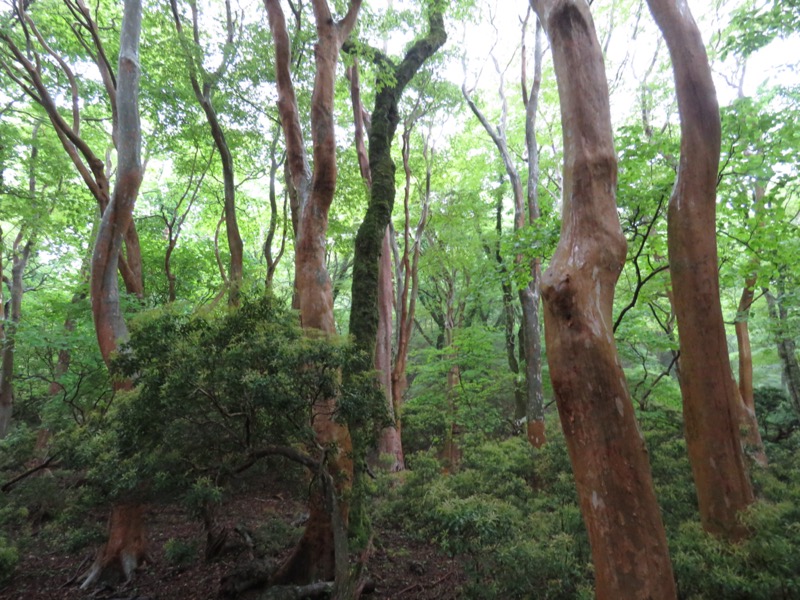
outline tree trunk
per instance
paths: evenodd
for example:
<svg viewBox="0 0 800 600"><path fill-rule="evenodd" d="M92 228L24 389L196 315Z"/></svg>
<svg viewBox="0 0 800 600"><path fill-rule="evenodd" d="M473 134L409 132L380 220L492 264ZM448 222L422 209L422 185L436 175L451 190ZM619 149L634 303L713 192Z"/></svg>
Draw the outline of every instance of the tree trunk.
<svg viewBox="0 0 800 600"><path fill-rule="evenodd" d="M532 445L539 447L545 443L544 418L544 407L541 370L541 341L539 327L539 259L528 261L523 252L517 252L514 261L517 270L529 270L532 280L517 289L517 293L522 310L521 349L525 362L524 384L517 376L519 368L513 355L513 335L509 337L514 318L513 309L510 303L510 283L503 282L503 299L506 327L506 344L509 355L509 365L515 376L515 388L516 418L526 418L528 438ZM529 225L539 216L538 197L538 152L535 135L535 114L538 107L538 93L541 76L542 45L538 44L535 56L535 76L530 98L528 96L523 72L523 100L526 107L526 143L529 153L529 175L527 201L523 189L522 180L509 150L506 132L507 126L508 105L505 92L503 75L496 60L492 57L501 80L498 91L502 107L501 122L495 129L469 95L466 85L462 85L462 93L471 109L493 141L501 157L512 188L514 203L514 231L519 232L526 226L526 212ZM503 265L498 248L497 261ZM498 235L500 232L500 216L498 212Z"/></svg>
<svg viewBox="0 0 800 600"><path fill-rule="evenodd" d="M125 0L124 18L120 38L120 49L118 73L118 163L117 176L113 195L102 216L92 260L91 299L96 333L101 353L105 362L109 365L113 353L117 350L119 343L127 340L128 332L121 310L117 277L118 261L125 236L132 221L134 206L142 179L141 152L141 134L138 105L140 67L139 62L139 39L141 28L141 0Z"/></svg>
<svg viewBox="0 0 800 600"><path fill-rule="evenodd" d="M13 412L14 394L13 382L14 372L14 361L16 345L16 332L21 316L22 297L24 292L23 283L23 276L30 254L33 242L29 239L23 246L22 241L22 230L14 241L12 254L13 258L11 278L9 283L10 293L8 309L0 291L0 315L3 321L0 327L0 342L2 346L0 350L0 439L5 438L9 430ZM2 269L0 264L0 285L3 285Z"/></svg>
<svg viewBox="0 0 800 600"><path fill-rule="evenodd" d="M681 356L681 384L687 445L697 491L701 520L706 531L734 540L746 533L736 514L755 500L746 469L739 430L742 401L731 370L720 301L715 217L717 176L720 151L720 116L710 68L700 33L685 3L674 0L647 0L651 11L667 43L672 61L681 123L681 154L678 175L668 208L668 249Z"/></svg>
<svg viewBox="0 0 800 600"><path fill-rule="evenodd" d="M130 581L136 569L148 559L146 537L143 518L144 508L138 504L118 504L113 509L109 521L109 538L106 544L100 549L93 564L84 576L81 589L87 589L94 584L102 582L115 584L121 581L126 582Z"/></svg>
<svg viewBox="0 0 800 600"><path fill-rule="evenodd" d="M382 466L392 473L405 469L398 408L394 404L392 369L392 325L393 295L391 241L392 231L388 226L384 237L379 266L379 285L378 298L379 324L377 335L375 366L385 393L387 407L393 424L386 427L381 431L378 446L378 452L381 457L391 457L391 462Z"/></svg>
<svg viewBox="0 0 800 600"><path fill-rule="evenodd" d="M373 49L377 70L388 78L380 77L370 122L368 156L368 165L364 164L363 140L358 142L361 170L369 186L369 205L356 237L353 266L352 300L349 329L357 344L371 353L375 353L375 366L381 373L389 411L394 420L399 417L392 390L393 381L391 365L391 316L392 292L390 225L395 196L395 164L391 155L392 144L399 120L398 104L407 85L422 66L446 41L442 10L444 6L431 7L428 17L429 30L426 36L417 40L409 49L400 63L396 64L379 51ZM379 452L393 455L393 463L389 470L402 470L404 463L399 424L382 431ZM356 68L352 72L351 82L355 87L354 110L361 114ZM356 121L364 122L360 114L356 114ZM386 86L385 81L393 82Z"/></svg>
<svg viewBox="0 0 800 600"><path fill-rule="evenodd" d="M601 51L587 3L582 0L531 0L551 42L561 105L564 151L563 219L560 241L542 281L546 343L552 382L573 468L583 517L588 531L595 571L596 595L600 600L673 598L677 597L664 529L652 482L647 451L636 420L612 333L612 310L614 287L625 261L626 245L615 208L616 158L613 146L607 85Z"/></svg>
<svg viewBox="0 0 800 600"><path fill-rule="evenodd" d="M530 281L519 293L522 307L523 323L522 321L527 391L526 395L528 404L526 409L527 437L532 446L539 448L546 443L544 416L544 395L542 377L542 355L539 310L541 295L541 262L538 256L530 259ZM536 117L538 109L543 57L542 40L542 26L537 17L535 38L534 61L534 78L529 97L525 98L526 116L526 145L528 156L527 208L529 225L537 224L540 214L538 185L540 173L538 144L536 136Z"/></svg>
<svg viewBox="0 0 800 600"><path fill-rule="evenodd" d="M336 333L331 282L326 266L325 242L329 210L335 190L337 177L335 131L333 110L335 78L339 52L355 24L362 0L351 0L347 13L340 21L334 21L326 0L312 0L318 36L315 52L316 72L311 108L311 119L314 172L310 174L305 151L296 98L290 72L290 45L283 12L279 0L264 0L275 45L278 106L287 147L287 167L295 228L295 287L302 328L328 336ZM346 584L335 564L348 558L341 556L342 539L337 553L334 523L339 523L346 531L349 514L349 502L353 473L352 444L347 426L335 420L337 398L324 398L312 407L312 422L318 444L324 448L332 448L327 464L340 498L335 509L328 510L321 484L311 490L308 522L302 538L291 555L274 576L273 583L306 583L319 579L337 578L337 586Z"/></svg>
<svg viewBox="0 0 800 600"><path fill-rule="evenodd" d="M139 44L142 14L141 0L125 0L121 26L118 77L118 171L113 195L102 217L92 259L91 284L90 288L93 314L97 338L104 361L109 365L113 355L128 336L127 327L120 308L117 274L118 261L123 240L132 220L134 206L142 179L141 150L141 134L138 105L140 67L139 62ZM143 509L139 504L121 503L113 508L109 526L109 539L100 551L82 586L86 588L114 572L121 571L127 581L145 558L145 536L142 518ZM117 387L129 387L131 382L120 382Z"/></svg>
<svg viewBox="0 0 800 600"><path fill-rule="evenodd" d="M34 241L32 236L23 244L25 226L21 225L12 245L12 268L10 282L3 275L2 255L0 255L0 426L0 439L6 438L13 413L14 395L13 381L17 330L21 317L22 298L24 293L23 278ZM38 152L37 140L39 127L38 122L33 128L31 138L31 153L28 167L30 200L31 206L36 206L36 167ZM2 288L3 283L7 283L10 294L9 302L4 301ZM0 229L0 242L2 242L2 229Z"/></svg>
<svg viewBox="0 0 800 600"><path fill-rule="evenodd" d="M411 171L409 163L411 127L407 122L403 135L402 157L405 175L404 198L404 210L403 251L402 256L397 256L395 268L397 285L396 317L397 321L397 344L391 376L392 405L398 436L402 452L402 406L408 385L407 365L419 287L419 276L418 269L422 236L427 222L430 199L431 165L427 145L423 151L426 162L425 188L419 220L417 224L414 238L412 244L410 216ZM405 469L404 456L402 462L399 466Z"/></svg>
<svg viewBox="0 0 800 600"><path fill-rule="evenodd" d="M28 37L29 43L34 39L56 62L65 78L70 84L68 93L72 108L71 123L64 118L44 81L41 66L43 62L37 49L30 43L23 53L8 35L0 33L0 37L21 69L17 71L7 66L0 65L20 86L25 93L44 109L62 146L103 213L109 203L109 192L110 188L106 165L93 151L81 134L80 101L76 76L66 61L48 46L45 37L27 12L27 4L18 3L16 7L20 18L33 35ZM92 54L98 68L112 112L112 140L115 146L119 138L118 125L118 91L105 50L101 41L97 24L82 0L77 0L77 11L72 12L80 22L80 28L75 27L76 34L83 27L91 33ZM131 219L128 229L124 231L126 252L126 258L120 257L116 263L128 293L141 298L144 292L141 251L135 225ZM81 43L85 44L89 41L81 37Z"/></svg>
<svg viewBox="0 0 800 600"><path fill-rule="evenodd" d="M767 466L768 462L759 428L755 409L753 385L753 366L748 323L750 310L754 297L754 291L757 280L757 274L752 274L746 279L738 307L735 328L739 353L739 391L742 399L741 416L741 427L745 430L744 439L747 452L751 454L754 461L763 467Z"/></svg>
<svg viewBox="0 0 800 600"><path fill-rule="evenodd" d="M191 42L192 46L186 48L186 57L191 85L196 99L200 105L206 117L214 143L219 153L223 172L224 202L224 211L230 261L228 277L228 301L230 306L238 306L240 302L240 293L243 276L243 244L238 225L235 201L235 180L233 160L225 135L212 101L214 91L217 83L225 73L231 59L230 55L234 46L234 26L230 0L225 1L227 35L219 68L213 73L206 72L201 60L195 58L203 55L199 34L197 5L194 0L190 0L193 38ZM176 28L179 35L183 36L183 24L178 9L177 0L170 0L171 7Z"/></svg>
<svg viewBox="0 0 800 600"><path fill-rule="evenodd" d="M369 167L371 179L369 206L356 236L353 270L352 303L350 317L350 333L354 336L356 343L373 352L378 328L378 280L379 264L384 236L390 221L395 197L395 164L391 155L391 148L399 119L398 104L406 86L428 58L434 54L446 41L443 17L444 4L438 4L431 8L428 17L429 30L426 36L417 40L406 53L402 61L397 65L379 51L374 50L376 66L383 75L377 88L369 135Z"/></svg>

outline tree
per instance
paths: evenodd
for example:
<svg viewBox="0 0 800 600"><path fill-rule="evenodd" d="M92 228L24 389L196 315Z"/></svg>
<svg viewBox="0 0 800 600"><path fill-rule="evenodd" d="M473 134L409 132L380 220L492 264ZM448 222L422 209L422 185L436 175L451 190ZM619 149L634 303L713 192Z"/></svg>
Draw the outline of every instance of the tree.
<svg viewBox="0 0 800 600"><path fill-rule="evenodd" d="M653 487L646 447L640 434L613 338L611 314L615 284L624 263L626 244L621 232L615 204L616 158L613 146L608 93L602 56L587 3L582 0L531 0L533 6L551 42L561 105L564 144L563 213L561 239L542 281L546 340L550 374L573 468L582 511L592 548L597 598L676 598L676 593L663 525Z"/></svg>
<svg viewBox="0 0 800 600"><path fill-rule="evenodd" d="M96 333L103 359L109 364L120 343L128 340L128 329L121 311L117 275L117 263L125 235L132 222L134 206L143 175L141 160L141 133L138 104L140 68L139 56L142 10L141 0L125 0L123 18L121 24L117 90L118 112L117 138L118 142L118 157L117 176L112 197L102 216L93 253L90 292ZM118 503L113 508L109 523L109 539L100 550L81 587L85 589L97 582L108 571L121 571L126 580L130 580L134 571L147 558L142 506L136 503ZM117 385L128 387L131 381L127 380Z"/></svg>
<svg viewBox="0 0 800 600"><path fill-rule="evenodd" d="M81 127L87 104L82 105L78 78L64 57L68 52L59 53L47 34L40 31L36 23L28 11L29 3L14 0L14 20L0 32L5 60L0 61L0 66L25 94L44 109L65 151L72 161L85 184L95 198L102 214L110 202L110 182L108 172L110 168L92 147ZM71 31L79 46L97 66L111 114L112 124L111 140L114 147L118 142L119 97L118 83L102 40L100 26L82 0L64 0L64 4L75 23ZM125 254L115 261L125 284L127 292L142 297L144 292L140 246L135 224L124 230ZM52 78L59 82L63 77L68 81L71 123L62 115L57 100L59 94L51 92L48 85ZM12 33L12 23L17 23L24 33L26 43L24 52L19 46Z"/></svg>
<svg viewBox="0 0 800 600"><path fill-rule="evenodd" d="M120 342L127 340L127 327L121 310L117 274L118 262L123 242L133 220L133 210L143 176L141 157L141 130L138 103L140 68L139 61L139 40L141 29L141 0L126 0L120 36L120 48L116 90L117 96L117 120L115 134L117 140L118 158L117 172L114 190L109 203L103 212L92 257L91 288L92 309L99 346L104 359L108 365Z"/></svg>
<svg viewBox="0 0 800 600"><path fill-rule="evenodd" d="M392 143L400 119L398 105L406 87L422 66L446 42L443 14L447 3L437 1L425 6L428 16L428 33L416 40L398 64L375 48L368 49L367 53L372 56L377 69L375 101L370 120L368 155L360 151L360 164L369 189L369 204L356 236L354 253L350 321L350 332L359 346L375 357L375 366L381 373L381 382L386 391L390 414L397 418L398 412L393 400L391 371L392 265L389 227L395 199L395 165L391 155ZM397 427L384 431L384 450L389 450L395 460L392 470L403 469L402 446ZM357 139L363 149L363 118L359 100L354 102L354 117L357 124ZM356 67L351 78L354 87L355 99L359 97Z"/></svg>
<svg viewBox="0 0 800 600"><path fill-rule="evenodd" d="M176 29L181 38L190 80L193 92L205 115L222 164L224 191L224 216L230 256L230 267L228 276L229 294L229 305L238 306L243 276L243 244L238 225L236 210L236 191L233 158L224 131L213 103L213 96L219 81L225 74L235 50L234 37L234 24L230 0L225 1L226 27L226 35L222 58L217 68L213 73L206 70L202 62L203 51L200 41L197 4L194 0L190 0L192 39L184 34L182 17L179 12L177 0L169 0Z"/></svg>
<svg viewBox="0 0 800 600"><path fill-rule="evenodd" d="M312 1L318 39L315 48L315 78L311 112L311 128L314 170L312 174L306 155L297 101L291 74L291 48L284 15L279 0L264 0L275 45L275 62L279 110L287 151L288 186L295 199L292 207L295 230L295 288L302 326L310 334L331 335L335 333L331 281L326 267L325 239L329 212L337 182L335 131L333 109L335 76L339 52L355 25L362 0L351 0L346 14L341 20L335 21L326 0ZM302 538L292 554L273 579L278 583L291 582L306 583L320 579L331 579L335 573L337 584L347 578L346 538L341 540L348 522L349 508L347 497L352 485L353 468L350 432L345 424L336 420L336 398L332 397L314 407L313 424L319 444L332 450L328 458L330 471L336 482L340 497L336 514L329 510L322 491L317 488L311 492L309 520Z"/></svg>
<svg viewBox="0 0 800 600"><path fill-rule="evenodd" d="M525 194L521 177L513 159L507 138L508 122L508 104L505 92L504 76L496 57L491 56L500 78L498 93L501 104L500 125L493 127L467 91L466 84L462 85L462 93L468 105L494 143L502 159L506 174L511 184L514 203L514 230L516 235L520 235L526 225L533 226L539 216L538 189L538 149L536 140L535 123L541 77L542 50L541 43L541 29L537 19L536 38L534 56L534 80L529 94L526 81L527 76L524 55L524 35L528 20L523 21L523 66L521 83L523 104L525 108L525 140L528 153L528 180ZM528 438L534 447L541 447L545 442L544 417L544 404L541 369L541 344L539 324L539 298L540 256L529 258L521 251L517 251L514 262L517 271L529 275L517 287L518 296L522 310L522 324L520 332L521 354L525 362L524 385L517 383L517 418L526 417ZM496 259L506 274L502 283L506 317L506 341L508 357L512 372L518 373L519 369L515 355L513 330L514 310L511 304L511 286L497 240ZM501 215L502 202L499 201L497 216L498 235L502 232Z"/></svg>
<svg viewBox="0 0 800 600"><path fill-rule="evenodd" d="M755 500L747 472L740 440L739 427L743 405L730 365L720 300L715 229L716 190L721 134L719 110L706 52L698 29L687 6L672 0L648 0L648 4L668 46L673 66L681 125L681 151L678 175L668 208L668 252L681 355L680 366L686 437L703 525L711 533L733 539L746 533L736 514Z"/></svg>

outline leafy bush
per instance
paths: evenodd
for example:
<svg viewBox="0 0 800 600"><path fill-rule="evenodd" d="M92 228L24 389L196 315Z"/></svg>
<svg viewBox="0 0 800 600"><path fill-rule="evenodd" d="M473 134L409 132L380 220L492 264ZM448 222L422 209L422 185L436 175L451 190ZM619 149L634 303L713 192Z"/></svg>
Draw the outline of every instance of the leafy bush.
<svg viewBox="0 0 800 600"><path fill-rule="evenodd" d="M438 461L428 453L409 456L410 469L403 484L389 491L390 499L379 506L379 517L384 523L396 525L423 539L434 541L446 551L460 556L471 578L465 593L472 598L591 598L592 591L588 541L584 531L563 438L554 432L549 444L539 450L533 449L523 437L465 447L460 471L449 475L444 474ZM551 422L550 428L557 430L555 423Z"/></svg>
<svg viewBox="0 0 800 600"><path fill-rule="evenodd" d="M9 580L13 574L19 558L17 550L7 542L5 538L0 537L0 583L3 583Z"/></svg>
<svg viewBox="0 0 800 600"><path fill-rule="evenodd" d="M288 523L278 515L270 515L265 520L256 530L253 535L254 541L254 550L256 555L260 557L271 556L275 556L280 552L294 545L299 539L302 532L301 528L295 527Z"/></svg>
<svg viewBox="0 0 800 600"><path fill-rule="evenodd" d="M198 555L198 544L194 541L187 541L171 538L164 545L164 554L166 561L174 566L180 567L184 567L193 563Z"/></svg>
<svg viewBox="0 0 800 600"><path fill-rule="evenodd" d="M215 318L156 311L141 316L132 328L130 341L117 357L112 368L119 377L132 379L136 387L116 400L107 418L90 429L76 446L76 462L86 465L88 477L112 495L139 489L144 482L153 493L190 493L192 504L219 501L219 491L201 481L223 483L254 462L252 457L267 446L303 446L310 452L317 452L310 418L313 405L337 397L335 418L364 429L386 416L383 399L367 375L342 377L341 373L354 372L362 357L351 346L340 341L303 335L292 312L270 297L243 303L240 309Z"/></svg>

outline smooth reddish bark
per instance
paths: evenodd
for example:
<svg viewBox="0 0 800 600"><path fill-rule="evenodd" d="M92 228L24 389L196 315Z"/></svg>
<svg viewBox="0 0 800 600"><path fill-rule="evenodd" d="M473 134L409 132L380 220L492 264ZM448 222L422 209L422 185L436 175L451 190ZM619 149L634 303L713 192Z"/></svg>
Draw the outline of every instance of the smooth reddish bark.
<svg viewBox="0 0 800 600"><path fill-rule="evenodd" d="M742 410L742 400L732 374L720 301L716 239L716 190L721 134L719 110L709 64L700 33L684 0L648 0L648 4L668 46L672 60L681 124L681 154L677 178L668 209L668 248L674 303L679 335L681 385L687 445L697 493L701 520L706 531L735 540L746 532L736 515L755 500L745 464L739 429Z"/></svg>
<svg viewBox="0 0 800 600"><path fill-rule="evenodd" d="M646 446L639 430L612 333L613 290L626 258L626 245L616 211L616 155L613 147L608 94L602 55L588 6L583 0L531 0L551 42L560 99L564 147L563 217L560 241L542 281L547 352L553 386L573 468L582 512L592 549L597 597L602 600L676 598L676 592L663 524L653 488Z"/></svg>
<svg viewBox="0 0 800 600"><path fill-rule="evenodd" d="M314 171L309 170L291 72L290 44L285 19L279 0L264 0L275 45L278 106L287 149L287 169L295 230L295 288L302 327L311 334L331 335L336 333L331 282L326 266L325 242L329 211L336 185L337 172L335 134L333 110L336 69L340 49L355 25L362 0L352 0L344 17L338 21L334 20L326 0L312 0L318 38L315 48L315 80L311 106L311 121ZM341 570L334 567L347 557L338 556L334 546L337 521L346 530L349 513L348 496L353 477L352 444L348 428L334 419L337 398L326 398L316 403L312 410L312 424L318 443L325 448L334 448L327 463L340 497L337 508L327 511L322 489L317 485L311 494L308 522L301 541L273 579L275 583L306 583L321 579L342 578Z"/></svg>
<svg viewBox="0 0 800 600"><path fill-rule="evenodd" d="M109 521L109 538L107 542L100 550L92 566L85 575L80 589L85 589L108 578L112 578L112 583L118 583L120 577L126 582L131 580L136 569L149 559L147 552L146 534L144 524L144 506L137 504L118 504L113 509Z"/></svg>

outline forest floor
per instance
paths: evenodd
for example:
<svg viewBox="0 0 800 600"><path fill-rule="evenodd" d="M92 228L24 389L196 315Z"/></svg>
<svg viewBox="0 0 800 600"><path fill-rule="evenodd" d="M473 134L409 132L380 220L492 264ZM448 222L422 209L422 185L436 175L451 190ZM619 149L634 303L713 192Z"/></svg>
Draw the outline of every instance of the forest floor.
<svg viewBox="0 0 800 600"><path fill-rule="evenodd" d="M304 506L289 487L282 486L280 482L262 480L243 487L223 504L219 512L219 522L230 530L227 546L220 557L210 562L203 561L202 553L205 536L201 523L190 518L182 506L176 503L150 505L147 515L149 550L153 563L143 566L130 584L112 588L79 590L80 578L95 557L93 547L70 553L42 533L32 535L22 552L13 580L0 588L0 600L199 600L218 599L222 578L257 558L258 551L251 540L264 536L285 537L286 531L301 532L301 527L293 527L303 518ZM367 561L368 576L374 583L374 591L361 597L366 599L429 600L459 599L466 577L458 561L447 556L436 546L418 541L399 530L375 527L372 548ZM278 561L287 555L292 545L273 539L267 541ZM183 552L182 560L176 561L176 549ZM104 518L102 513L94 515L99 524ZM258 596L242 594L240 598L254 598ZM272 524L265 533L264 522Z"/></svg>

